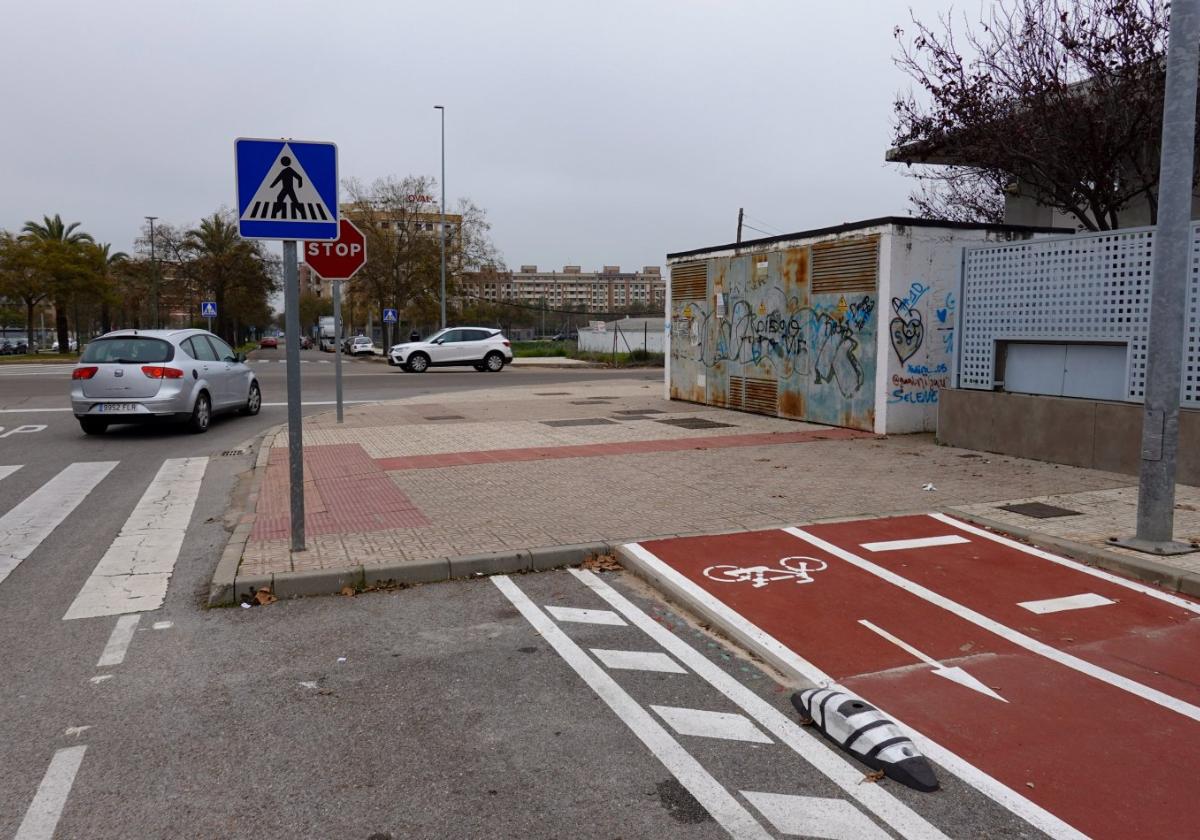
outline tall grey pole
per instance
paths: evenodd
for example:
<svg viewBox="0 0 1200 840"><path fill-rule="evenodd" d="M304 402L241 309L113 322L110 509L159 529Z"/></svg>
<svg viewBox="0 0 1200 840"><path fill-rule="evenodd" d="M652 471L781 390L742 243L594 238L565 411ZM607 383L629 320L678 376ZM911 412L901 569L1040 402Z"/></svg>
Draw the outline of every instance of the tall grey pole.
<svg viewBox="0 0 1200 840"><path fill-rule="evenodd" d="M291 551L303 551L305 547L302 422L301 416L300 333L297 245L295 240L284 240L283 247L286 364L290 502Z"/></svg>
<svg viewBox="0 0 1200 840"><path fill-rule="evenodd" d="M150 235L152 276L151 280L152 286L151 302L152 306L152 317L153 327L157 329L161 326L159 322L158 289L158 284L157 267L155 246L154 225L157 216L146 216L150 226Z"/></svg>
<svg viewBox="0 0 1200 840"><path fill-rule="evenodd" d="M439 223L441 250L440 295L440 302L441 328L445 329L447 325L446 308L446 264L445 249L446 239L445 230L446 220L445 197L446 192L445 181L445 124L444 119L445 111L444 106L434 106L441 114L441 219Z"/></svg>
<svg viewBox="0 0 1200 840"><path fill-rule="evenodd" d="M1191 217L1198 60L1200 56L1200 0L1176 0L1172 1L1167 62L1159 185L1158 221L1154 244L1153 269L1136 536L1119 544L1157 554L1183 553L1192 547L1173 541L1176 467L1178 444L1181 373L1187 292L1191 281Z"/></svg>
<svg viewBox="0 0 1200 840"><path fill-rule="evenodd" d="M336 418L337 423L343 423L343 395L342 372L342 353L340 340L335 340L335 368ZM333 280L333 313L335 338L341 334L341 280Z"/></svg>

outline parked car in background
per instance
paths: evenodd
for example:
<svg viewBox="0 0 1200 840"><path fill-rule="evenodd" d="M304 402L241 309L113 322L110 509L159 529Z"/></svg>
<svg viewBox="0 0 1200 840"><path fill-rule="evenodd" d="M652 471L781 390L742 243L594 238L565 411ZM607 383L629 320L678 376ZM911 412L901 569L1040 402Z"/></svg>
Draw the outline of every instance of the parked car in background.
<svg viewBox="0 0 1200 840"><path fill-rule="evenodd" d="M76 339L72 338L69 341L69 352L76 352L78 349L78 343ZM52 351L57 353L59 350L59 342L56 340L52 345Z"/></svg>
<svg viewBox="0 0 1200 840"><path fill-rule="evenodd" d="M307 335L302 338L301 343L301 348L306 350L314 348L314 340L311 336L307 336Z"/></svg>
<svg viewBox="0 0 1200 840"><path fill-rule="evenodd" d="M400 366L403 370L420 373L431 367L448 366L472 366L479 371L498 372L513 359L510 341L498 329L479 327L456 327L439 331L423 341L398 344L389 349L389 364Z"/></svg>
<svg viewBox="0 0 1200 840"><path fill-rule="evenodd" d="M359 335L351 339L348 353L353 356L364 355L375 355L375 350L372 339L368 337Z"/></svg>
<svg viewBox="0 0 1200 840"><path fill-rule="evenodd" d="M108 333L88 343L72 373L71 408L86 435L102 434L110 424L171 420L183 422L192 432L205 433L214 414L233 411L255 416L263 403L259 383L243 356L218 337L204 330L187 329L183 330L131 330Z"/></svg>
<svg viewBox="0 0 1200 840"><path fill-rule="evenodd" d="M259 345L260 349L278 349L278 340L272 336L265 336L260 340Z"/></svg>

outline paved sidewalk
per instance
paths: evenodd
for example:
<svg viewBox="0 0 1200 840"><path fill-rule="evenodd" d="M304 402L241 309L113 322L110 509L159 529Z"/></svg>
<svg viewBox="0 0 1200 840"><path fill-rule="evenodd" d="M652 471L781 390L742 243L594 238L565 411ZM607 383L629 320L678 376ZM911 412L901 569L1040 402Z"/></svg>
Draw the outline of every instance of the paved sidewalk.
<svg viewBox="0 0 1200 840"><path fill-rule="evenodd" d="M567 546L606 544L657 537L767 528L826 519L951 509L998 520L1005 500L1058 499L1067 507L1089 504L1090 519L1037 520L1019 516L1020 524L1095 542L1120 521L1106 505L1127 505L1131 477L938 446L929 435L876 438L864 433L662 400L661 387L615 375L612 380L557 386L485 389L347 408L342 426L328 413L305 418L307 551L289 552L286 431L267 436L259 459L258 486L222 568L229 575L237 562L238 587L306 580L290 592L337 591L336 583L440 579L490 567L478 555L510 553L516 568L531 568L529 552ZM1181 488L1180 503L1200 510L1200 490ZM1188 534L1200 534L1200 514L1180 522Z"/></svg>

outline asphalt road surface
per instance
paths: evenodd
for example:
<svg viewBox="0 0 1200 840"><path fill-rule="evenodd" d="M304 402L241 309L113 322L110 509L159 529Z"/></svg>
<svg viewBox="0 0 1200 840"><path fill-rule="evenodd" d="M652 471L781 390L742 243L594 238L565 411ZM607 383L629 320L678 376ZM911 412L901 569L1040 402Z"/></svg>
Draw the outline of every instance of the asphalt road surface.
<svg viewBox="0 0 1200 840"><path fill-rule="evenodd" d="M227 534L224 512L252 456L230 453L285 417L283 350L254 354L266 404L259 417L221 419L203 436L164 428L115 428L102 437L84 437L66 406L66 369L0 368L0 674L0 838L478 838L1038 837L1039 832L950 776L935 795L863 780L863 770L797 723L788 701L791 688L714 639L623 574L567 571L421 586L397 591L276 603L266 607L207 610L200 606ZM403 374L364 359L345 365L347 401L500 385L546 384L614 376L610 372L564 370ZM318 353L304 353L305 411L330 410L332 369ZM120 559L131 552L176 559L172 574L121 575Z"/></svg>

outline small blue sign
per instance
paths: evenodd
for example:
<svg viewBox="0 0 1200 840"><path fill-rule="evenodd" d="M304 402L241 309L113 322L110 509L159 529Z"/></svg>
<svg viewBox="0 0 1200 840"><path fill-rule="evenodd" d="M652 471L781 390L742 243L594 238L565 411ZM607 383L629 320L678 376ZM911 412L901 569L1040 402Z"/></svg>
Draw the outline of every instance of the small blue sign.
<svg viewBox="0 0 1200 840"><path fill-rule="evenodd" d="M216 301L201 301L201 317L206 318L216 318L218 311Z"/></svg>
<svg viewBox="0 0 1200 840"><path fill-rule="evenodd" d="M383 322L389 324L393 324L398 322L397 309L393 308L385 308L383 311Z"/></svg>
<svg viewBox="0 0 1200 840"><path fill-rule="evenodd" d="M239 232L244 239L336 240L339 234L337 148L334 143L240 138L235 141L235 159Z"/></svg>

